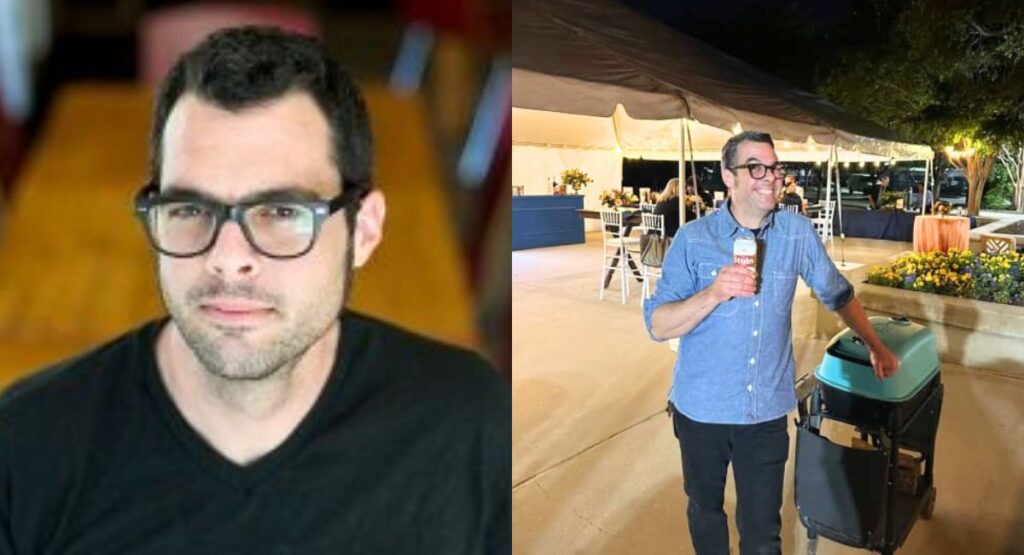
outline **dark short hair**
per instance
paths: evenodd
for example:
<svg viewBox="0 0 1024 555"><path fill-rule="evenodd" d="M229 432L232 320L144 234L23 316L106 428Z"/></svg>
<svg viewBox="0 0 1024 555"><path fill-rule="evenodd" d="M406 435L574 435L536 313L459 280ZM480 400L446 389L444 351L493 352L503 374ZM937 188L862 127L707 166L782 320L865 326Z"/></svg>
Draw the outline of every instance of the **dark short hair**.
<svg viewBox="0 0 1024 555"><path fill-rule="evenodd" d="M735 165L735 157L739 144L745 141L758 142L767 144L774 148L774 144L770 134L764 132L752 131L744 131L729 138L722 149L722 156L721 161L723 168L729 168Z"/></svg>
<svg viewBox="0 0 1024 555"><path fill-rule="evenodd" d="M160 86L156 103L149 143L149 176L152 183L160 184L163 134L167 119L176 102L184 93L192 92L202 99L230 111L242 110L283 96L295 90L309 93L325 116L331 133L332 161L337 167L344 183L365 190L372 188L373 141L363 97L347 71L330 57L324 46L315 39L269 27L245 26L216 31L177 61ZM355 211L349 210L350 223Z"/></svg>

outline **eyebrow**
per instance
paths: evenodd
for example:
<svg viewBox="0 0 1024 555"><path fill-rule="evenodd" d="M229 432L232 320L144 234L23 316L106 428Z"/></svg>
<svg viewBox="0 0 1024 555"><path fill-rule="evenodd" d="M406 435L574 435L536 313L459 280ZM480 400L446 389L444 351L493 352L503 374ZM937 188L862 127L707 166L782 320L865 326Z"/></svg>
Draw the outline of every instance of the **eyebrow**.
<svg viewBox="0 0 1024 555"><path fill-rule="evenodd" d="M780 161L776 161L776 162L772 164L768 164L755 157L750 157L746 160L745 164L749 165L750 164L754 163L766 166L772 166L777 165L781 163Z"/></svg>
<svg viewBox="0 0 1024 555"><path fill-rule="evenodd" d="M322 198L320 194L310 189L295 185L281 185L248 194L236 200L233 204L245 204L257 202L298 200L307 201L319 201L330 200ZM195 187L187 184L170 183L160 191L160 196L183 198L192 198L206 200L226 204L231 204L202 192Z"/></svg>

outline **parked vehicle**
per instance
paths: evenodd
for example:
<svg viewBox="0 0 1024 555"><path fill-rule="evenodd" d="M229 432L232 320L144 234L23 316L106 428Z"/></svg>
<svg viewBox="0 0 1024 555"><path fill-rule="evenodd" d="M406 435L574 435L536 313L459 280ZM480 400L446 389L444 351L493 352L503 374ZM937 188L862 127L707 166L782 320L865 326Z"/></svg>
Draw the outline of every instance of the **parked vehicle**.
<svg viewBox="0 0 1024 555"><path fill-rule="evenodd" d="M946 169L938 180L939 190L940 197L951 197L966 196L968 191L968 181L962 169Z"/></svg>
<svg viewBox="0 0 1024 555"><path fill-rule="evenodd" d="M872 174L862 173L854 173L847 176L844 185L847 186L851 194L867 194L877 181L876 176Z"/></svg>
<svg viewBox="0 0 1024 555"><path fill-rule="evenodd" d="M894 171L889 185L888 190L901 192L909 190L919 191L925 180L925 168L911 168L901 169Z"/></svg>

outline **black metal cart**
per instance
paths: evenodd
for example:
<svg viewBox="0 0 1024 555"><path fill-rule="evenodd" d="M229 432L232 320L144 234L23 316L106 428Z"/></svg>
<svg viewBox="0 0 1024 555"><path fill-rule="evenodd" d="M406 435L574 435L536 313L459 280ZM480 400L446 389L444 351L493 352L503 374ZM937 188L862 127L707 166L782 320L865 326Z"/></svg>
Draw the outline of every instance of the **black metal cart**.
<svg viewBox="0 0 1024 555"><path fill-rule="evenodd" d="M830 341L822 364L798 385L798 391L810 392L800 397L795 480L795 499L799 517L808 532L808 553L815 553L818 535L846 545L891 554L903 544L919 516L930 519L937 499L933 479L935 443L943 395L937 352L933 336L927 328L902 318L875 317L869 320L885 344L902 359L896 375L882 382L875 378L865 344L849 329L843 331ZM822 435L822 425L827 419L851 425L858 431L860 448L839 444ZM915 463L909 467L899 468L902 457Z"/></svg>

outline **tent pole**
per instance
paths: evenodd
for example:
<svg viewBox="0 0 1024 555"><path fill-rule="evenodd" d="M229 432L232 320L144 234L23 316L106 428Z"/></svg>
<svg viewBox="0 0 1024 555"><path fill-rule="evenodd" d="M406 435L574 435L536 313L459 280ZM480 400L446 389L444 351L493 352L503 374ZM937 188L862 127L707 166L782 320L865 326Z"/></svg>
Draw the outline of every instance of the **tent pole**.
<svg viewBox="0 0 1024 555"><path fill-rule="evenodd" d="M835 213L837 213L839 217L840 245L841 245L841 266L845 266L845 246L844 244L845 234L843 230L842 209L841 182L838 163L836 166L836 184L837 204ZM834 241L831 244L831 256L834 256ZM838 151L834 143L832 147L838 159Z"/></svg>
<svg viewBox="0 0 1024 555"><path fill-rule="evenodd" d="M922 184L922 189L921 194L922 196L920 200L921 205L920 209L920 213L922 216L925 215L925 205L926 195L929 189L930 162L926 158L925 163L926 163L925 170L924 180Z"/></svg>
<svg viewBox="0 0 1024 555"><path fill-rule="evenodd" d="M699 185L696 173L695 162L695 155L692 142L692 133L687 119L685 124L688 140L687 140L689 155L690 153L690 174L693 179L695 187L695 194L698 198L698 202L695 209L697 215L697 219L701 218L701 213L699 201L700 197L700 192Z"/></svg>
<svg viewBox="0 0 1024 555"><path fill-rule="evenodd" d="M686 183L686 160L685 160L687 144L687 131L688 129L687 118L683 117L680 120L680 134L681 138L680 145L681 147L679 159L679 178L680 182L679 187L682 190L677 190L677 194L680 214L679 220L681 226L685 225L686 221L685 199Z"/></svg>
<svg viewBox="0 0 1024 555"><path fill-rule="evenodd" d="M831 191L833 179L833 171L834 167L838 162L834 145L832 145L829 152L829 156L827 166L826 200L826 203L831 200ZM818 200L820 203L820 196Z"/></svg>

